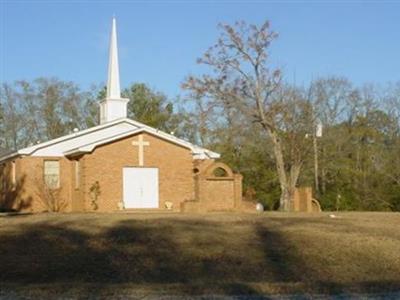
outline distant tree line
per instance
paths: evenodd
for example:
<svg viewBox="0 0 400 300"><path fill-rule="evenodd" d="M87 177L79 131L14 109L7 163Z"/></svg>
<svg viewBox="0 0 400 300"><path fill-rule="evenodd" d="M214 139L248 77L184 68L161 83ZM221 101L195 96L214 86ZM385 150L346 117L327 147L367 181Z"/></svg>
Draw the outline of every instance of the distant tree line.
<svg viewBox="0 0 400 300"><path fill-rule="evenodd" d="M336 77L318 78L303 88L284 82L281 70L269 67L269 46L277 36L266 21L261 27L240 22L233 25L221 25L221 35L216 44L211 47L198 62L210 67L210 72L202 76L188 76L183 83L184 95L182 99L172 99L142 83L134 83L123 91L123 96L129 98L128 117L214 150L222 154L222 160L244 175L244 195L261 202L269 209L289 210L295 186L313 186L315 195L325 210L400 210L400 81L382 86L371 84L357 87L346 78ZM0 147L16 149L65 135L77 128L81 130L98 124L98 101L105 97L105 87L96 85L87 91L81 90L77 84L53 78L40 78L32 81L17 81L13 83L3 83L0 89ZM322 126L322 137L317 133Z"/></svg>

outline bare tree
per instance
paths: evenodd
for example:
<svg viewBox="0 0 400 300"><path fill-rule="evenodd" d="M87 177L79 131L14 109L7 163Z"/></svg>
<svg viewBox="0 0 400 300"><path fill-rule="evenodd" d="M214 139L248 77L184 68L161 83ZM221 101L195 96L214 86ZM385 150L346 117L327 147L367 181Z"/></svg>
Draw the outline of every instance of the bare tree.
<svg viewBox="0 0 400 300"><path fill-rule="evenodd" d="M197 62L209 66L212 71L211 75L204 75L200 77L189 76L182 87L193 92L195 97L204 97L208 98L224 107L228 107L240 111L249 122L256 123L265 131L272 142L275 161L281 189L280 210L290 210L291 202L304 159L305 131L304 122L297 123L299 115L309 114L310 108L303 93L295 89L288 88L282 85L281 72L278 68L273 70L268 67L269 47L272 42L278 35L270 29L268 20L262 26L248 25L244 22L236 22L234 26L226 25L220 25L222 32L216 44L209 49Z"/></svg>
<svg viewBox="0 0 400 300"><path fill-rule="evenodd" d="M314 131L313 137L314 151L314 178L315 190L318 195L326 193L327 170L331 164L335 161L335 158L327 156L333 152L327 153L326 145L333 142L337 145L346 143L348 136L334 136L329 132L329 128L333 127L334 125L344 121L349 114L349 107L350 96L354 91L351 83L344 77L319 78L311 83L309 89L309 98L313 107L314 118L323 128L328 130L324 135L320 143ZM315 122L314 129L319 125Z"/></svg>
<svg viewBox="0 0 400 300"><path fill-rule="evenodd" d="M61 212L65 210L68 206L68 202L62 195L62 188L55 188L49 187L43 179L44 178L35 177L35 184L37 189L36 191L37 195L46 211L51 212Z"/></svg>
<svg viewBox="0 0 400 300"><path fill-rule="evenodd" d="M20 141L21 130L23 126L23 119L18 109L18 104L15 100L16 97L15 92L9 84L5 83L1 85L0 96L0 100L3 104L3 109L4 113L3 117L4 131L4 143L6 148L11 149L17 149L19 145Z"/></svg>

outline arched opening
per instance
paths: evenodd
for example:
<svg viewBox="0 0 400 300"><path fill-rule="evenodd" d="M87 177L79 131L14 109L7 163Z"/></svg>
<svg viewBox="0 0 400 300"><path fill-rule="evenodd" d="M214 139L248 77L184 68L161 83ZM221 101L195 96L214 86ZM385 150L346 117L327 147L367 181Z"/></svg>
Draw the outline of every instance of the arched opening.
<svg viewBox="0 0 400 300"><path fill-rule="evenodd" d="M221 167L218 167L213 170L213 175L216 177L228 177L228 173L225 169Z"/></svg>
<svg viewBox="0 0 400 300"><path fill-rule="evenodd" d="M315 199L312 199L312 212L321 212L322 210L320 206L319 201Z"/></svg>

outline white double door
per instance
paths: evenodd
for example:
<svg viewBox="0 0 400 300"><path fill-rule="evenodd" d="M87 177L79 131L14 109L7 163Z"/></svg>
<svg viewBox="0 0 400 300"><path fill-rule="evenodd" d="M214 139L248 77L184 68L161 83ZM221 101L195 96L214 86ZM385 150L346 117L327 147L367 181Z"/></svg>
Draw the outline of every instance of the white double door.
<svg viewBox="0 0 400 300"><path fill-rule="evenodd" d="M159 187L158 168L143 168L127 167L123 169L123 194L124 204L125 208L159 208Z"/></svg>

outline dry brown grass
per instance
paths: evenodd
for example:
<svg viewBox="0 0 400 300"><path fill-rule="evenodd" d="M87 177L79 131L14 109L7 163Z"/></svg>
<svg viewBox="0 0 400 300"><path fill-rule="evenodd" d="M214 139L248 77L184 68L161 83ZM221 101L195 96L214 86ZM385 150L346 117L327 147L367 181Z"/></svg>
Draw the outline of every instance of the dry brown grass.
<svg viewBox="0 0 400 300"><path fill-rule="evenodd" d="M297 294L386 293L400 290L400 213L338 213L339 218L331 219L326 213L312 215L275 213L253 214L237 214L219 213L203 215L168 214L116 214L44 214L21 216L0 217L0 295L12 297L27 296L34 298L53 297L121 296L142 297L148 295L194 295L203 294L238 295Z"/></svg>

